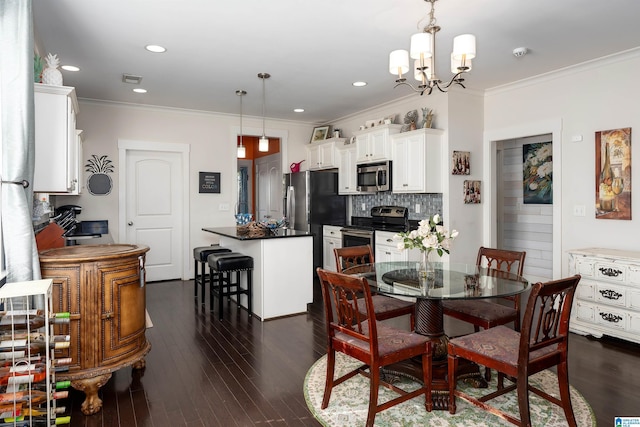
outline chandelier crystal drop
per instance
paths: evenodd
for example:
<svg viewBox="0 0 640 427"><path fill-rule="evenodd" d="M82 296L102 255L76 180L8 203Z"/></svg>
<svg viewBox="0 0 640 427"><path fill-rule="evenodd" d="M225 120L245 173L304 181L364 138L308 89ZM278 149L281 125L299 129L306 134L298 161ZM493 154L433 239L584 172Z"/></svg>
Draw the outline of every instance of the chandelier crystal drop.
<svg viewBox="0 0 640 427"><path fill-rule="evenodd" d="M242 100L243 96L247 94L247 92L243 90L236 90L236 96L237 94L240 98L240 142L238 146L237 144L237 157L240 158L246 158L246 148L243 144L242 120Z"/></svg>
<svg viewBox="0 0 640 427"><path fill-rule="evenodd" d="M471 34L463 34L454 38L453 49L451 56L451 72L454 74L448 82L444 82L436 76L436 35L442 28L436 24L436 19L434 15L434 5L437 0L424 0L431 4L428 25L424 27L421 33L414 34L411 38L410 51L404 50L393 50L389 56L389 69L390 73L398 76L395 87L402 85L407 85L422 96L425 92L430 95L435 87L441 92L446 92L451 85L458 85L465 88L463 75L471 70L471 61L476 55L476 43L475 36ZM410 58L413 58L414 78L420 83L416 86L408 83L403 75L410 71Z"/></svg>
<svg viewBox="0 0 640 427"><path fill-rule="evenodd" d="M262 112L263 126L262 135L259 141L258 150L261 152L269 152L269 140L265 134L265 97L266 99L265 90L265 80L270 78L270 74L266 73L259 73L258 76L262 81L263 96L262 105Z"/></svg>

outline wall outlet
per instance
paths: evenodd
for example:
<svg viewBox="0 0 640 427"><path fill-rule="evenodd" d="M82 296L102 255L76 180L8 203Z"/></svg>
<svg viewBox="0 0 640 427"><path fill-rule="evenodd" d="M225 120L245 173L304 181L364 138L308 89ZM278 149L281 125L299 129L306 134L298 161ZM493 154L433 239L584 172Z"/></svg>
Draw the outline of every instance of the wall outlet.
<svg viewBox="0 0 640 427"><path fill-rule="evenodd" d="M421 211L421 206L418 202L415 206L415 211L416 213L420 213Z"/></svg>
<svg viewBox="0 0 640 427"><path fill-rule="evenodd" d="M364 211L366 210L366 206L365 203L362 203L361 206L361 210Z"/></svg>
<svg viewBox="0 0 640 427"><path fill-rule="evenodd" d="M229 204L227 203L220 203L219 206L219 210L222 211L229 211Z"/></svg>

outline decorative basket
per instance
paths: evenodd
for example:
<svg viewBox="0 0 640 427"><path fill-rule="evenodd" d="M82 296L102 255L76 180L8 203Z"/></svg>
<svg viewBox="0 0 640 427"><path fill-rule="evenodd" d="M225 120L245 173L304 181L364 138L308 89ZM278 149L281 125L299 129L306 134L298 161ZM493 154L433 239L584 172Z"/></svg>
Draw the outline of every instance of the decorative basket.
<svg viewBox="0 0 640 427"><path fill-rule="evenodd" d="M244 236L251 237L256 237L263 236L270 231L259 224L254 221L248 223L244 225L237 225L237 233Z"/></svg>

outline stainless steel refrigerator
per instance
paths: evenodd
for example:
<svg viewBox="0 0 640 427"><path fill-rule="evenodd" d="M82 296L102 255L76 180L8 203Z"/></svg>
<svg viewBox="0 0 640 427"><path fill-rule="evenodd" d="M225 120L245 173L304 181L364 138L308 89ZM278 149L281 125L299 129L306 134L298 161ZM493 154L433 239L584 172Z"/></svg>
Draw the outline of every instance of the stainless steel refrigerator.
<svg viewBox="0 0 640 427"><path fill-rule="evenodd" d="M283 179L284 189L284 217L288 220L288 228L314 233L314 269L323 265L322 252L322 225L347 225L347 196L338 195L338 170L324 170L322 171L308 171L285 174Z"/></svg>

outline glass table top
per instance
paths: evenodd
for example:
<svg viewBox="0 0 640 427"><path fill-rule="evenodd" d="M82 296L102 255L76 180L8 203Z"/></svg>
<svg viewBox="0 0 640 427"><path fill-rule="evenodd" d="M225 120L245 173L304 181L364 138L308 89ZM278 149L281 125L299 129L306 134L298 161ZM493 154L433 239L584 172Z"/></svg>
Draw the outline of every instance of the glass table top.
<svg viewBox="0 0 640 427"><path fill-rule="evenodd" d="M407 262L383 262L355 266L344 270L343 273L350 274L366 278L374 291L383 294L429 299L447 300L458 299L474 299L500 297L515 295L525 291L530 287L529 282L524 278L511 273L477 266L473 264L434 262L434 273L432 278L428 279L420 267L422 263L411 261Z"/></svg>

